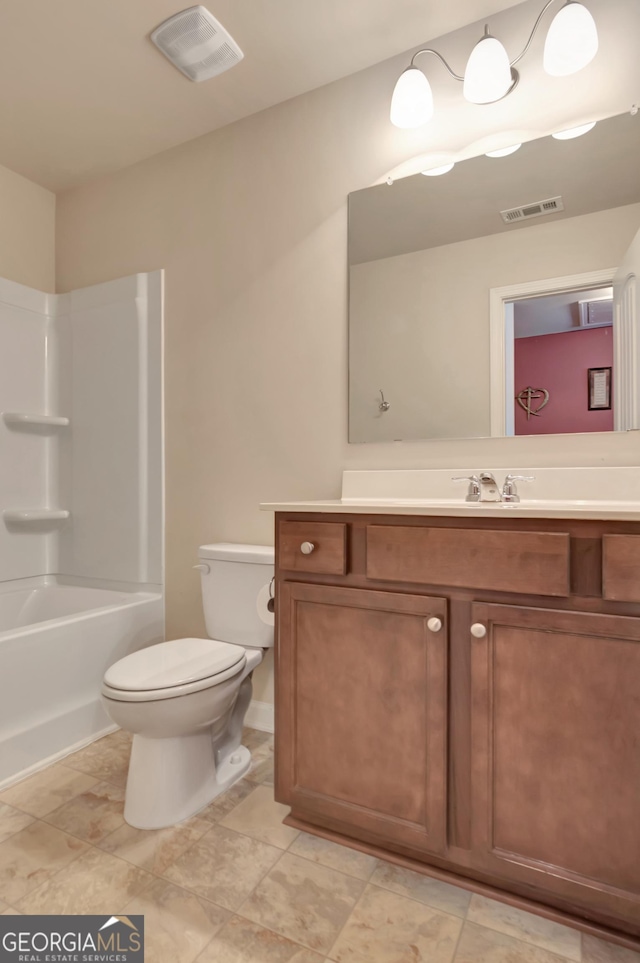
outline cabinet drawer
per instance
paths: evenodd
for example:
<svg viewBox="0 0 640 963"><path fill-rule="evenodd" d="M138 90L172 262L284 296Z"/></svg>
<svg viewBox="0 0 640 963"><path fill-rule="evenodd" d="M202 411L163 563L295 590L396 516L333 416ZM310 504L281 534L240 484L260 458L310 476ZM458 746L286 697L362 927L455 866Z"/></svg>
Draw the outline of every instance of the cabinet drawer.
<svg viewBox="0 0 640 963"><path fill-rule="evenodd" d="M604 535L603 540L603 597L608 600L619 601L640 602L640 536L626 535Z"/></svg>
<svg viewBox="0 0 640 963"><path fill-rule="evenodd" d="M367 550L366 573L369 578L386 581L457 587L524 594L566 597L570 594L569 571L570 538L568 534L462 529L455 529L370 525L367 529Z"/></svg>
<svg viewBox="0 0 640 963"><path fill-rule="evenodd" d="M346 571L346 524L338 523L325 523L284 521L280 523L279 535L278 558L279 569L290 571L335 575L344 575ZM313 547L308 555L303 552L302 547L306 543Z"/></svg>

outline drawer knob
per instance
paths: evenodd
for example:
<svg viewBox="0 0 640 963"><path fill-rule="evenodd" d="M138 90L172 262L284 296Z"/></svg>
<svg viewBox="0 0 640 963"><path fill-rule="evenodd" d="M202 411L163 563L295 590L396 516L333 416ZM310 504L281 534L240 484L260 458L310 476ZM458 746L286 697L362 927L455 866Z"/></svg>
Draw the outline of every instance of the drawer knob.
<svg viewBox="0 0 640 963"><path fill-rule="evenodd" d="M471 633L474 637L479 639L484 638L487 634L487 630L485 626L481 623L474 623L470 628Z"/></svg>
<svg viewBox="0 0 640 963"><path fill-rule="evenodd" d="M442 628L442 620L436 617L433 617L428 620L427 625L429 630L435 633L439 632Z"/></svg>
<svg viewBox="0 0 640 963"><path fill-rule="evenodd" d="M301 544L300 549L303 555L310 555L315 550L315 545L310 542L306 541Z"/></svg>

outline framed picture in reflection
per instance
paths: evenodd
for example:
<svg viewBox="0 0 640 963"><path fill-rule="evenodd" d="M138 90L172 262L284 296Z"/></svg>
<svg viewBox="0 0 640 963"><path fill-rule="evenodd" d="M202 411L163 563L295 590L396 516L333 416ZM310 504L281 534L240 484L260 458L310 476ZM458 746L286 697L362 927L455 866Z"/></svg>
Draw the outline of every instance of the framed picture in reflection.
<svg viewBox="0 0 640 963"><path fill-rule="evenodd" d="M611 409L611 391L612 367L588 368L588 410L606 410Z"/></svg>

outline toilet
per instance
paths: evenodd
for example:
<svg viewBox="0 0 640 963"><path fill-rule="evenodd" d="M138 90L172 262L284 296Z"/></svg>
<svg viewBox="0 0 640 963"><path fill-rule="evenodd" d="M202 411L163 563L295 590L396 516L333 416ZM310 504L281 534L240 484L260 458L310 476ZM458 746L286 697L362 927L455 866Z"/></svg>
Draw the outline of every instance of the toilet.
<svg viewBox="0 0 640 963"><path fill-rule="evenodd" d="M201 546L198 553L207 639L188 638L155 644L124 657L106 671L102 688L103 704L113 723L134 734L126 790L124 817L128 824L141 829L157 829L179 823L201 810L249 771L251 752L241 744L243 721L252 696L252 673L274 641L274 618L269 605L274 568L274 551L272 547L223 543Z"/></svg>

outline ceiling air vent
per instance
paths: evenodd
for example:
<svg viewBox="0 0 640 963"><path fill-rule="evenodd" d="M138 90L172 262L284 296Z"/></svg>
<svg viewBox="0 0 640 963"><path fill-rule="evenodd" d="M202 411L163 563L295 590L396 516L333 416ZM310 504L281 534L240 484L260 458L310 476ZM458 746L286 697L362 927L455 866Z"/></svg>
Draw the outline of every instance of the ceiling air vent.
<svg viewBox="0 0 640 963"><path fill-rule="evenodd" d="M505 223L512 223L535 217L537 217L564 211L564 205L561 196L557 196L516 208L501 211L500 213L502 218Z"/></svg>
<svg viewBox="0 0 640 963"><path fill-rule="evenodd" d="M151 35L151 40L166 57L186 76L193 81L202 81L213 77L227 70L243 59L244 53L225 29L204 6L198 5L187 9L167 19L155 29Z"/></svg>
<svg viewBox="0 0 640 963"><path fill-rule="evenodd" d="M580 327L592 327L611 326L613 323L613 297L599 298L592 300L583 300L578 302Z"/></svg>

